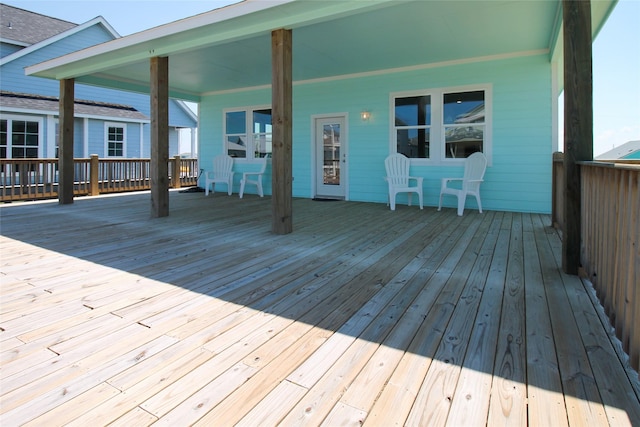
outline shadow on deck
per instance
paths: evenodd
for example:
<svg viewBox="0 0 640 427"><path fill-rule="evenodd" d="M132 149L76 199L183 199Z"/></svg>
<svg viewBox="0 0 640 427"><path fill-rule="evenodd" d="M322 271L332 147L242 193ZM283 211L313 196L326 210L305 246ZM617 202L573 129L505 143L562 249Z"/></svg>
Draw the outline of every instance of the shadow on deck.
<svg viewBox="0 0 640 427"><path fill-rule="evenodd" d="M508 422L520 425L640 425L640 386L590 289L577 277L564 275L559 268L560 243L547 215L468 211L460 218L453 211L401 206L393 213L383 204L294 199L294 233L279 237L270 232L271 199L172 192L170 217L150 220L149 193L81 199L63 207L54 202L2 206L2 319L1 421L7 425L34 424L104 425L114 421L122 425L144 425L159 421L175 425L274 425L363 423L367 425L491 425Z"/></svg>

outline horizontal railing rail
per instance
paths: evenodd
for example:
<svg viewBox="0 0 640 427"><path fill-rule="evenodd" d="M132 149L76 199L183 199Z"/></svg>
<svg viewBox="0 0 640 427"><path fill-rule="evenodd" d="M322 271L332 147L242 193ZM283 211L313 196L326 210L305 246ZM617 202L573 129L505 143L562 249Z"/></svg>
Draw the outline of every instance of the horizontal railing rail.
<svg viewBox="0 0 640 427"><path fill-rule="evenodd" d="M637 371L640 367L640 284L640 190L640 160L619 160L608 162L580 162L581 192L581 274L591 281L625 351L630 357L630 364ZM552 217L555 225L562 230L563 168L561 155L555 154L554 159L554 192Z"/></svg>
<svg viewBox="0 0 640 427"><path fill-rule="evenodd" d="M151 179L150 159L102 159L92 155L90 159L74 159L74 195L78 196L120 192L140 191L150 189ZM58 159L42 159L0 159L0 202L6 202L24 200L49 199L58 197ZM168 165L170 184L172 188L178 188L197 185L198 175L198 159L183 159L177 156L168 160Z"/></svg>

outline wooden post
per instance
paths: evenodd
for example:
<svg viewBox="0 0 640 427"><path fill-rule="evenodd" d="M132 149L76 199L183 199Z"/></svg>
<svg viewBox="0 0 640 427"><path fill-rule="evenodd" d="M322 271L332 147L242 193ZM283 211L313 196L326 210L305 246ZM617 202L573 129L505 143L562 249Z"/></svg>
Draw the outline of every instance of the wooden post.
<svg viewBox="0 0 640 427"><path fill-rule="evenodd" d="M90 157L90 195L95 196L99 195L99 156L93 153Z"/></svg>
<svg viewBox="0 0 640 427"><path fill-rule="evenodd" d="M562 262L564 272L568 274L578 274L580 263L581 241L581 188L580 169L577 162L593 160L592 56L591 6L589 0L563 0L564 72L564 142L565 146L564 155L565 182L564 195L564 226L562 244Z"/></svg>
<svg viewBox="0 0 640 427"><path fill-rule="evenodd" d="M273 138L272 169L272 232L276 234L287 234L292 232L292 94L292 30L279 29L272 32L272 134Z"/></svg>
<svg viewBox="0 0 640 427"><path fill-rule="evenodd" d="M151 174L151 217L164 217L169 215L169 188L168 165L169 140L168 113L168 57L154 57L150 59L151 91L151 158L150 162Z"/></svg>
<svg viewBox="0 0 640 427"><path fill-rule="evenodd" d="M74 79L60 80L59 119L59 139L58 162L58 196L59 204L72 204L74 200L74 95Z"/></svg>
<svg viewBox="0 0 640 427"><path fill-rule="evenodd" d="M175 155L173 159L172 176L172 188L181 188L181 181L180 177L181 173L181 159L180 155Z"/></svg>

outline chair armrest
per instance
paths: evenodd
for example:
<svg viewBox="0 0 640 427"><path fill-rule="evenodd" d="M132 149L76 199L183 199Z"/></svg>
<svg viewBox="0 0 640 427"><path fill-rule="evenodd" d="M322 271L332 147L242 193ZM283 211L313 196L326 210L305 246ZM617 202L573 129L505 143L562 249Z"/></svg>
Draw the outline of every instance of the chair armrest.
<svg viewBox="0 0 640 427"><path fill-rule="evenodd" d="M247 172L243 172L243 179L246 179L247 177L254 176L258 177L264 174L263 172L255 171L251 171Z"/></svg>
<svg viewBox="0 0 640 427"><path fill-rule="evenodd" d="M463 181L463 178L441 178L441 189L445 189L446 188L448 183L454 181Z"/></svg>
<svg viewBox="0 0 640 427"><path fill-rule="evenodd" d="M419 186L420 185L421 185L423 181L424 177L409 176L408 179L411 180L415 180Z"/></svg>
<svg viewBox="0 0 640 427"><path fill-rule="evenodd" d="M441 182L444 184L449 183L447 182L458 181L463 181L463 178L441 178Z"/></svg>

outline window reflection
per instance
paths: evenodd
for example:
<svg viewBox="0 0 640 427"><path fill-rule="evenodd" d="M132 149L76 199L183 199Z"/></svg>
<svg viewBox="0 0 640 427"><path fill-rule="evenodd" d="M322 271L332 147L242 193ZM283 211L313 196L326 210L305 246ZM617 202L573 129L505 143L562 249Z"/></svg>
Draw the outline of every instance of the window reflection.
<svg viewBox="0 0 640 427"><path fill-rule="evenodd" d="M397 152L401 153L411 158L429 158L429 148L431 117L431 96L412 96L412 97L395 98L395 124L397 131L396 139L397 145Z"/></svg>
<svg viewBox="0 0 640 427"><path fill-rule="evenodd" d="M450 93L444 94L443 113L443 117L445 137L445 158L465 158L475 152L483 152L485 113L484 91L474 91L472 92L466 92Z"/></svg>
<svg viewBox="0 0 640 427"><path fill-rule="evenodd" d="M244 110L225 112L225 137L226 151L231 157L240 158L261 158L266 156L272 152L272 124L271 109L248 109Z"/></svg>

